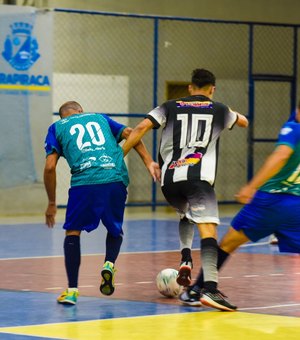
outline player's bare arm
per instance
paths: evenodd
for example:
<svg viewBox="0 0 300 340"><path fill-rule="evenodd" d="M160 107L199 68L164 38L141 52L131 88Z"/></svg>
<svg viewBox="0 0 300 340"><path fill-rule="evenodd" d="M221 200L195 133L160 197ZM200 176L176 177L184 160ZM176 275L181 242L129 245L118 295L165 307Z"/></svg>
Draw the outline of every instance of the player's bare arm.
<svg viewBox="0 0 300 340"><path fill-rule="evenodd" d="M247 118L243 115L239 113L237 113L238 117L237 121L237 125L240 127L244 127L244 128L248 127L249 123Z"/></svg>
<svg viewBox="0 0 300 340"><path fill-rule="evenodd" d="M260 187L268 180L272 177L276 175L284 166L292 154L293 153L293 149L286 145L279 145L267 159L263 165L257 173L253 178L246 186L242 187L236 196L236 199L241 203L245 204L250 202L256 191Z"/></svg>
<svg viewBox="0 0 300 340"><path fill-rule="evenodd" d="M49 228L53 228L53 227L55 223L55 216L57 211L56 202L56 167L59 156L56 152L53 153L47 156L45 165L44 170L44 183L46 191L48 198L48 205L45 214L46 219L46 223Z"/></svg>
<svg viewBox="0 0 300 340"><path fill-rule="evenodd" d="M145 145L141 139L137 141L137 142L133 147L139 155L143 161L154 181L159 180L160 180L160 171L159 166L152 158L150 154L147 150ZM124 129L121 137L127 140L124 142L126 143L129 137L132 133L133 129L129 127L128 127Z"/></svg>
<svg viewBox="0 0 300 340"><path fill-rule="evenodd" d="M238 112L233 110L229 107L229 109L230 111L235 113L236 115L237 113L237 118L236 122L237 126L245 128L248 127L249 123L247 117L243 115Z"/></svg>
<svg viewBox="0 0 300 340"><path fill-rule="evenodd" d="M132 148L137 145L137 144L148 131L153 128L153 124L150 120L146 118L137 125L132 131L125 142L122 147L123 148L124 158L130 150Z"/></svg>

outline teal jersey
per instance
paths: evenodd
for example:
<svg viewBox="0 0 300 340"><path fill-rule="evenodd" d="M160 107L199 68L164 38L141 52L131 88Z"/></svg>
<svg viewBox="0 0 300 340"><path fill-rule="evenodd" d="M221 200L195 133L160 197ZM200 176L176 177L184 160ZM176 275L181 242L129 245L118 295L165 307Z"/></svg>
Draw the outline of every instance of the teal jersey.
<svg viewBox="0 0 300 340"><path fill-rule="evenodd" d="M112 182L122 182L127 186L129 183L128 172L123 157L123 152L118 143L125 126L116 122L105 115L93 113L82 113L69 116L56 122L50 126L47 134L45 146L47 156L55 151L61 156L65 157L70 167L72 176L71 179L71 186L111 183Z"/></svg>
<svg viewBox="0 0 300 340"><path fill-rule="evenodd" d="M288 161L282 169L274 176L265 183L259 190L272 193L285 193L300 196L300 124L295 122L289 122L284 125L280 132L278 141L276 145L286 145L293 149L293 153Z"/></svg>

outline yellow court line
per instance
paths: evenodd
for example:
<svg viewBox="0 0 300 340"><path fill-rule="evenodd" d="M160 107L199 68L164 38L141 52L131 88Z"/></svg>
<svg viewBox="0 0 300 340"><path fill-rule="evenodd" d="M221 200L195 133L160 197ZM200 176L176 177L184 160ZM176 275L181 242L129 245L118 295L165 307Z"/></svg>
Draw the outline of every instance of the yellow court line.
<svg viewBox="0 0 300 340"><path fill-rule="evenodd" d="M300 325L299 318L282 316L236 312L224 312L215 311L211 312L199 312L124 318L61 323L57 324L47 324L30 326L12 327L0 328L0 333L18 334L63 339L77 340L98 339L121 340L154 340L158 339L175 340L180 339L197 340L206 338L210 340L231 340L235 339L250 340L265 340L300 339Z"/></svg>
<svg viewBox="0 0 300 340"><path fill-rule="evenodd" d="M45 86L27 85L0 85L0 89L13 90L21 90L38 91L50 91L51 89L51 87L49 86Z"/></svg>

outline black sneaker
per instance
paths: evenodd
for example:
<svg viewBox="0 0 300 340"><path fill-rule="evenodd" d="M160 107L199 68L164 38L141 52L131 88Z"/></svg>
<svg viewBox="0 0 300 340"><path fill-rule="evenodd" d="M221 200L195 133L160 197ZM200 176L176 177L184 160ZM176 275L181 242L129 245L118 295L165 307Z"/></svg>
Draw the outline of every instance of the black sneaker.
<svg viewBox="0 0 300 340"><path fill-rule="evenodd" d="M178 284L182 286L187 287L191 285L191 278L192 262L188 261L181 263L180 268L178 272L177 278L176 280Z"/></svg>
<svg viewBox="0 0 300 340"><path fill-rule="evenodd" d="M182 293L179 297L179 300L185 305L197 307L199 307L202 305L200 301L200 293L198 293L192 290L192 289L188 289Z"/></svg>
<svg viewBox="0 0 300 340"><path fill-rule="evenodd" d="M201 303L207 306L219 309L219 310L228 311L235 311L238 307L231 304L226 300L226 296L218 290L217 289L211 290L210 290L203 288L201 292L201 294L202 294L200 299Z"/></svg>

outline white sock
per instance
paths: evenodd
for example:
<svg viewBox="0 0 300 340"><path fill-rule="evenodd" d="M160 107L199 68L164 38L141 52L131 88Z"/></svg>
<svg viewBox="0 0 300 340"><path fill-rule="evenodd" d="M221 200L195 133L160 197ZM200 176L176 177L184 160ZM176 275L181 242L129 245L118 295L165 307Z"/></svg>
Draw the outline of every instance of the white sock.
<svg viewBox="0 0 300 340"><path fill-rule="evenodd" d="M78 288L68 288L68 292L78 292Z"/></svg>
<svg viewBox="0 0 300 340"><path fill-rule="evenodd" d="M193 240L194 236L194 224L192 224L185 219L184 220L180 220L179 224L179 228L180 246L180 250L187 248L191 249L192 247Z"/></svg>

